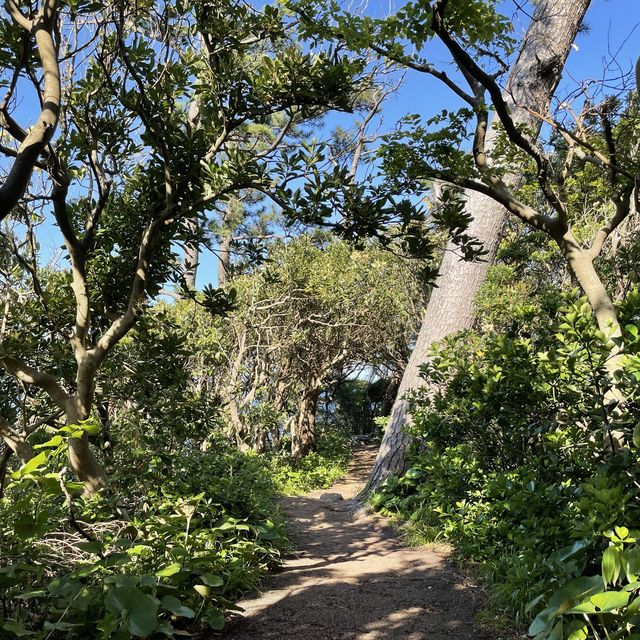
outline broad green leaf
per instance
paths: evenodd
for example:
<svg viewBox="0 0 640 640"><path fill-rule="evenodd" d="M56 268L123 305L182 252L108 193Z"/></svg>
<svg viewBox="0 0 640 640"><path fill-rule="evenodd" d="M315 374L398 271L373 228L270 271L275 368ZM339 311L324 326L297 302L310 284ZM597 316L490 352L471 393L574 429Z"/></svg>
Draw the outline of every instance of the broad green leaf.
<svg viewBox="0 0 640 640"><path fill-rule="evenodd" d="M203 621L209 625L212 629L217 630L223 630L225 623L224 613L218 609L214 607L209 607L205 612L202 618Z"/></svg>
<svg viewBox="0 0 640 640"><path fill-rule="evenodd" d="M177 598L168 594L161 599L161 607L179 617L194 618L196 613L190 608L182 604L182 602Z"/></svg>
<svg viewBox="0 0 640 640"><path fill-rule="evenodd" d="M619 527L615 526L615 532L618 537L622 540L626 540L629 536L629 529L625 527Z"/></svg>
<svg viewBox="0 0 640 640"><path fill-rule="evenodd" d="M548 637L548 640L563 640L564 634L564 626L563 621L561 618L555 625L552 630Z"/></svg>
<svg viewBox="0 0 640 640"><path fill-rule="evenodd" d="M156 576L161 577L169 577L174 575L180 572L182 568L179 563L173 563L155 573Z"/></svg>
<svg viewBox="0 0 640 640"><path fill-rule="evenodd" d="M12 619L7 619L3 624L1 628L14 634L20 638L24 637L35 636L36 633L24 627L22 623Z"/></svg>
<svg viewBox="0 0 640 640"><path fill-rule="evenodd" d="M204 598L205 598L209 597L210 593L210 588L207 586L202 584L198 584L193 587L196 592Z"/></svg>
<svg viewBox="0 0 640 640"><path fill-rule="evenodd" d="M26 475L31 473L37 469L45 464L49 455L47 451L43 451L37 455L20 467L17 471L12 474L12 479L20 479Z"/></svg>
<svg viewBox="0 0 640 640"><path fill-rule="evenodd" d="M554 593L549 600L549 606L561 611L561 613L585 598L598 592L604 589L603 581L601 576L584 576L570 580L566 583Z"/></svg>
<svg viewBox="0 0 640 640"><path fill-rule="evenodd" d="M137 637L146 638L158 628L157 611L159 605L158 601L135 587L117 587L108 591L104 601L107 611L118 614L126 621L128 630Z"/></svg>
<svg viewBox="0 0 640 640"><path fill-rule="evenodd" d="M528 630L528 635L532 636L536 636L544 632L550 632L553 627L553 622L557 609L556 607L550 606L541 611L532 622Z"/></svg>
<svg viewBox="0 0 640 640"><path fill-rule="evenodd" d="M224 579L220 576L209 573L203 573L200 577L204 584L210 587L221 587L224 583Z"/></svg>
<svg viewBox="0 0 640 640"><path fill-rule="evenodd" d="M612 591L594 595L590 598L590 602L595 605L600 612L609 612L626 606L629 600L630 594L626 592L620 592Z"/></svg>

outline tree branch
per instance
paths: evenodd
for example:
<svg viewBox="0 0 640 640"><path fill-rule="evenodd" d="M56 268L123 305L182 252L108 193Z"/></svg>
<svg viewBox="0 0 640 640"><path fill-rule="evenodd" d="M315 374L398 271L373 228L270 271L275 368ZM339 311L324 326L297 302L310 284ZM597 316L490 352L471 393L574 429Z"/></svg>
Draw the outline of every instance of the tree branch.
<svg viewBox="0 0 640 640"><path fill-rule="evenodd" d="M6 6L14 21L34 36L44 75L43 101L39 117L20 145L17 155L8 176L0 187L0 220L6 218L11 212L26 190L39 157L50 141L57 126L60 114L61 92L61 85L56 48L52 34L55 27L57 4L57 0L44 0L41 8L34 20L29 20L22 14L15 0L8 0Z"/></svg>
<svg viewBox="0 0 640 640"><path fill-rule="evenodd" d="M44 390L58 407L65 410L69 396L58 382L54 376L36 369L13 357L6 354L0 346L0 365L6 370L22 382L36 386Z"/></svg>

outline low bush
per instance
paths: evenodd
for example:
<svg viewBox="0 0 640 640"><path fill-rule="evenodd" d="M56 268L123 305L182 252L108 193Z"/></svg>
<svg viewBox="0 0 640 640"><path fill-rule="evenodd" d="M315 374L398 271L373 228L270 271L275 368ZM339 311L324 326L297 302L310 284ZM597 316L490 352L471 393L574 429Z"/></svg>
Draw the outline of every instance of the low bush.
<svg viewBox="0 0 640 640"><path fill-rule="evenodd" d="M182 451L179 458L169 454L152 458L147 475L124 475L114 477L114 495L127 496L120 500L71 498L79 485L66 481L65 470L60 468L59 435L41 446L40 454L13 474L0 505L0 588L2 637L45 639L158 637L224 627L225 613L236 608L232 601L243 592L255 588L267 568L278 563L284 540L280 521L273 518L275 489L265 464L255 456L244 456L234 450Z"/></svg>
<svg viewBox="0 0 640 640"><path fill-rule="evenodd" d="M348 436L338 429L324 429L318 439L316 451L311 453L298 462L292 461L288 455L273 455L269 457L273 481L278 488L279 492L285 495L295 495L322 488L327 488L345 474L351 452Z"/></svg>
<svg viewBox="0 0 640 640"><path fill-rule="evenodd" d="M596 328L585 301L572 294L548 316L548 322L535 324L522 315L503 331L464 335L464 339L450 339L438 347L424 373L436 387L432 395L418 394L413 398L413 447L407 473L387 480L371 500L375 508L407 519L410 539L420 542L443 539L453 541L461 558L474 562L491 587L493 613L507 614L510 620L522 624L538 620L532 630L541 638L578 640L582 635L570 635L581 626L565 624L563 609L555 613L552 626L541 624L539 615L546 603L559 601L552 594L573 579L598 573L602 551L610 543L615 527L639 528L638 489L640 476L639 429L636 425L639 372L637 317L639 295L631 294L619 312L625 327L625 355L616 383L626 402L615 410L607 402L611 382L605 367L611 353L607 338ZM605 620L594 625L602 630L609 623ZM592 637L626 637L619 628L616 635Z"/></svg>

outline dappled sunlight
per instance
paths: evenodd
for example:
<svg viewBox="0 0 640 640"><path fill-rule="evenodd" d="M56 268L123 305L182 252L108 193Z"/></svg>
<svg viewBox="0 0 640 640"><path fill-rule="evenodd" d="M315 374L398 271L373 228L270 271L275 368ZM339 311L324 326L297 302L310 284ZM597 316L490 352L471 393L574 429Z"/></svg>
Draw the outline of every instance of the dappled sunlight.
<svg viewBox="0 0 640 640"><path fill-rule="evenodd" d="M396 531L381 518L352 512L352 505L345 501L329 502L320 498L322 491L301 497L284 499L283 507L291 524L291 535L297 550L281 569L265 583L262 594L241 603L245 610L243 617L236 620L227 637L237 640L244 638L274 639L278 638L367 640L388 639L491 638L472 622L475 609L476 589L453 570L444 557L429 549L404 547ZM347 491L359 483L367 468L358 457L347 481L339 485ZM330 492L339 490L336 484Z"/></svg>

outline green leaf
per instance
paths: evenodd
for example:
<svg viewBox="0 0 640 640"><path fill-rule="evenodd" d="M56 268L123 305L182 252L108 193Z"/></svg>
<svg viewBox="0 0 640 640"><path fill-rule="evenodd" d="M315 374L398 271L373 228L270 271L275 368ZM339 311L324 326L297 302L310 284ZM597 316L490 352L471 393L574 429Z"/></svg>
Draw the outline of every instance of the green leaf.
<svg viewBox="0 0 640 640"><path fill-rule="evenodd" d="M586 640L588 637L588 629L587 624L580 620L572 620L567 626L565 630L566 640Z"/></svg>
<svg viewBox="0 0 640 640"><path fill-rule="evenodd" d="M640 596L638 597L637 597L628 605L627 612L629 615L633 615L637 614L640 610Z"/></svg>
<svg viewBox="0 0 640 640"><path fill-rule="evenodd" d="M223 630L225 623L224 612L214 607L209 607L205 612L202 618L203 622L209 625L212 629L217 630Z"/></svg>
<svg viewBox="0 0 640 640"><path fill-rule="evenodd" d="M2 629L9 631L19 637L19 638L33 636L37 634L33 631L26 629L22 623L12 619L7 619L2 626Z"/></svg>
<svg viewBox="0 0 640 640"><path fill-rule="evenodd" d="M564 628L563 621L564 620L560 619L553 628L551 632L548 637L548 640L563 640L564 634Z"/></svg>
<svg viewBox="0 0 640 640"><path fill-rule="evenodd" d="M610 584L614 584L617 580L620 574L621 564L618 550L613 547L609 547L603 552L602 563L602 574L605 585Z"/></svg>
<svg viewBox="0 0 640 640"><path fill-rule="evenodd" d="M62 436L58 434L45 443L39 444L33 446L34 449L49 448L56 448L63 444L64 440Z"/></svg>
<svg viewBox="0 0 640 640"><path fill-rule="evenodd" d="M625 527L617 527L617 525L614 529L616 534L620 539L621 540L626 540L629 536L629 529Z"/></svg>
<svg viewBox="0 0 640 640"><path fill-rule="evenodd" d="M161 599L161 607L179 617L194 618L196 613L190 608L182 604L182 602L177 598L168 594Z"/></svg>
<svg viewBox="0 0 640 640"><path fill-rule="evenodd" d="M209 573L203 573L200 577L203 582L207 585L211 587L221 587L224 583L224 579L220 576Z"/></svg>
<svg viewBox="0 0 640 640"><path fill-rule="evenodd" d="M632 438L634 446L639 447L640 449L640 422L639 422L635 425Z"/></svg>
<svg viewBox="0 0 640 640"><path fill-rule="evenodd" d="M570 580L555 592L554 592L549 600L549 605L562 613L578 602L604 589L604 584L601 576L584 576Z"/></svg>
<svg viewBox="0 0 640 640"><path fill-rule="evenodd" d="M79 543L77 546L84 551L88 553L95 554L100 554L103 550L103 546L101 542L97 540L92 540L94 541L90 541Z"/></svg>
<svg viewBox="0 0 640 640"><path fill-rule="evenodd" d="M193 587L196 592L204 598L208 598L210 595L210 589L208 586L201 584L197 584L193 586Z"/></svg>
<svg viewBox="0 0 640 640"><path fill-rule="evenodd" d="M638 580L638 576L640 576L640 548L633 546L625 550L623 554L623 564L625 572L629 581L634 582Z"/></svg>
<svg viewBox="0 0 640 640"><path fill-rule="evenodd" d="M532 636L536 636L542 633L551 631L557 608L553 606L550 606L541 611L532 622L528 630L528 635Z"/></svg>
<svg viewBox="0 0 640 640"><path fill-rule="evenodd" d="M45 464L49 455L47 451L43 451L37 455L20 467L17 471L13 473L11 477L14 479L20 479L26 475L31 473L37 469Z"/></svg>
<svg viewBox="0 0 640 640"><path fill-rule="evenodd" d="M159 604L157 600L146 594L136 587L117 587L108 591L104 601L106 610L119 615L127 624L128 630L135 636L146 638L158 628L157 612Z"/></svg>
<svg viewBox="0 0 640 640"><path fill-rule="evenodd" d="M22 593L14 597L18 600L23 600L34 599L48 596L45 590L40 589L40 590L31 591Z"/></svg>
<svg viewBox="0 0 640 640"><path fill-rule="evenodd" d="M179 563L173 563L155 573L156 576L161 577L169 577L174 575L180 572L182 568Z"/></svg>
<svg viewBox="0 0 640 640"><path fill-rule="evenodd" d="M600 612L609 612L626 606L629 600L630 594L626 592L618 592L612 591L594 595L590 599L591 603L595 605Z"/></svg>

